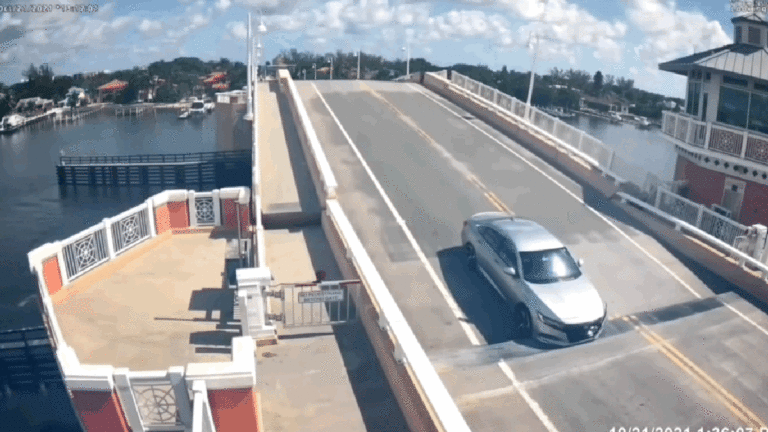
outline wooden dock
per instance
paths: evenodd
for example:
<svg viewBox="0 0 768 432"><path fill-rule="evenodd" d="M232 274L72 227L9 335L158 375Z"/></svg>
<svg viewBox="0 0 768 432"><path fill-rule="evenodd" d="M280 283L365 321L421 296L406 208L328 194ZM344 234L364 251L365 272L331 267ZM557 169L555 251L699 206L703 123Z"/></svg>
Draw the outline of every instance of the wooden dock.
<svg viewBox="0 0 768 432"><path fill-rule="evenodd" d="M252 150L237 150L233 151L156 155L106 156L62 156L56 168L59 185L147 186L176 186L189 185L202 186L213 185L217 187L250 186L252 172Z"/></svg>

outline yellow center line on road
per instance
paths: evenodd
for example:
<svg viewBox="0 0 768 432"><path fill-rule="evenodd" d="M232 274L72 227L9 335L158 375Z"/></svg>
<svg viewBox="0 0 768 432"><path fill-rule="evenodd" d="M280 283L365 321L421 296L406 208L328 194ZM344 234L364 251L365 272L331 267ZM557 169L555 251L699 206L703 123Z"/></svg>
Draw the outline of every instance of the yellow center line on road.
<svg viewBox="0 0 768 432"><path fill-rule="evenodd" d="M400 119L414 130L432 147L445 157L451 160L453 166L456 165L451 155L437 142L422 129L418 125L415 121L406 115L377 92L362 82L360 88L380 101L399 117ZM458 169L464 177L478 188L484 195L487 200L499 211L507 213L514 216L514 213L486 186L473 174L469 172L466 168Z"/></svg>
<svg viewBox="0 0 768 432"><path fill-rule="evenodd" d="M627 322L631 324L641 335L677 366L690 375L732 412L737 417L739 426L748 426L756 430L765 430L765 425L760 418L737 398L677 349L670 343L641 322L636 316L622 317Z"/></svg>

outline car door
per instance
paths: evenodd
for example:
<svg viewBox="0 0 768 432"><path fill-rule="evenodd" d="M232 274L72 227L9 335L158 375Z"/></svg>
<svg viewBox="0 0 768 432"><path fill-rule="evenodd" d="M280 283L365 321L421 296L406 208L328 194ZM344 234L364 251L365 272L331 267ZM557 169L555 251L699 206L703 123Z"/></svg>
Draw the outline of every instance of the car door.
<svg viewBox="0 0 768 432"><path fill-rule="evenodd" d="M503 289L511 300L516 303L525 301L526 296L524 291L524 286L521 282L521 276L519 262L516 249L514 243L510 240L505 238L501 242L497 251L498 259L494 279L498 281L499 286ZM510 274L507 270L511 268L515 270L515 275Z"/></svg>
<svg viewBox="0 0 768 432"><path fill-rule="evenodd" d="M484 270L491 279L495 279L493 275L493 269L496 259L495 249L499 246L501 240L496 232L491 228L484 225L478 226L478 237L479 243L476 252L478 265Z"/></svg>
<svg viewBox="0 0 768 432"><path fill-rule="evenodd" d="M503 251L504 237L497 231L491 227L485 227L480 236L484 239L483 262L483 267L487 274L502 292L503 297L510 298L510 290L507 284L504 271L507 265L504 260Z"/></svg>

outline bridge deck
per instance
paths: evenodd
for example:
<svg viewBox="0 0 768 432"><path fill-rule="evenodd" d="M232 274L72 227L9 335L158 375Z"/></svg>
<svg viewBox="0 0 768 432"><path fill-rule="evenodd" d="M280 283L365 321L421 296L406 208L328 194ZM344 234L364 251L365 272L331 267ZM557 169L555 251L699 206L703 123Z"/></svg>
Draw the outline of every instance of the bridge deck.
<svg viewBox="0 0 768 432"><path fill-rule="evenodd" d="M743 407L761 422L768 420L768 399L764 394L768 365L755 360L767 356L768 315L739 296L723 295L734 288L692 263L683 262L633 224L612 203L602 200L589 186L578 184L531 154L525 148L477 120L466 120L469 114L418 85L369 82L298 82L297 86L340 185L340 201L424 349L430 355L473 431L525 430L575 431L651 425L686 428L746 426ZM585 269L608 304L611 320L602 339L593 344L547 351L530 340L519 340L510 329L512 321L509 309L486 282L468 271L459 236L461 223L475 212L497 210L501 203L519 215L535 219L564 241L585 262ZM337 117L388 198L382 197L333 117ZM391 211L387 199L403 219L427 260L421 259ZM622 319L634 314L660 337L644 336ZM465 315L469 324L465 328L456 315ZM437 277L431 278L426 266L432 266ZM458 304L458 314L449 305L449 301Z"/></svg>

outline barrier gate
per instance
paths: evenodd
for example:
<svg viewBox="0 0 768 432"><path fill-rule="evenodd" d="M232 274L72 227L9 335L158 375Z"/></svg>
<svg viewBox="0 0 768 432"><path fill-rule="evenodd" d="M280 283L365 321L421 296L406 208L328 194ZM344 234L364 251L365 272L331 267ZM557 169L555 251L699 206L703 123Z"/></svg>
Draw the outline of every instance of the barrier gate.
<svg viewBox="0 0 768 432"><path fill-rule="evenodd" d="M277 285L270 295L282 300L282 312L278 314L271 314L270 318L281 321L286 328L343 324L352 322L357 319L357 311L353 299L353 291L360 288L360 280L315 282L304 284L285 284Z"/></svg>

